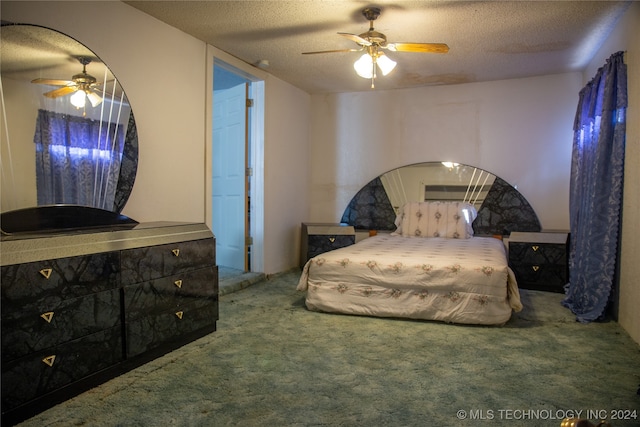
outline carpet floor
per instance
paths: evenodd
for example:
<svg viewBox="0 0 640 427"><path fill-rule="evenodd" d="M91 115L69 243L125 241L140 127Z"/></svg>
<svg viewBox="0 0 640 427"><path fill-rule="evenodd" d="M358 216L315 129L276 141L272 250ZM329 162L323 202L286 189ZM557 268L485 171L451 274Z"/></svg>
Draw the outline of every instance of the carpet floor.
<svg viewBox="0 0 640 427"><path fill-rule="evenodd" d="M592 419L607 418L613 427L640 426L640 348L616 322L579 324L568 310L560 306L562 295L522 290L523 310L502 327L464 326L432 322L373 318L310 312L304 307L304 294L295 290L300 271L290 271L220 296L220 318L217 331L50 409L20 424L24 426L465 426L559 426L563 417L574 415Z"/></svg>

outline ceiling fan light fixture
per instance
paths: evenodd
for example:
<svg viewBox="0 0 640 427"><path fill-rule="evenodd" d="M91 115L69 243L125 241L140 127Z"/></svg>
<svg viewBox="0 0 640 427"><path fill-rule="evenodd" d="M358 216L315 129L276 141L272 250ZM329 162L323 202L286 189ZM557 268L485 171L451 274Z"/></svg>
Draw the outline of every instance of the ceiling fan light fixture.
<svg viewBox="0 0 640 427"><path fill-rule="evenodd" d="M89 100L93 108L99 105L103 100L99 95L94 92L90 91L86 91L86 96Z"/></svg>
<svg viewBox="0 0 640 427"><path fill-rule="evenodd" d="M353 65L355 70L357 74L361 77L369 79L373 78L373 70L374 64L372 56L371 57L368 53L364 53Z"/></svg>
<svg viewBox="0 0 640 427"><path fill-rule="evenodd" d="M338 32L339 35L348 39L354 42L358 45L358 49L344 49L304 52L302 54L312 54L365 51L366 53L354 62L353 66L357 74L361 77L371 80L371 88L375 88L375 81L379 68L381 73L385 76L392 72L397 63L385 55L383 50L389 50L395 52L443 53L449 52L449 47L443 43L417 43L413 42L393 43L388 43L386 35L374 29L374 22L379 16L381 12L381 8L377 7L367 7L362 10L362 14L369 22L369 30L360 34L355 34L343 32Z"/></svg>
<svg viewBox="0 0 640 427"><path fill-rule="evenodd" d="M398 64L383 53L383 52L375 50L364 54L354 63L354 68L359 76L368 79L374 79L376 75L376 67L378 67L384 76L388 75L395 67Z"/></svg>
<svg viewBox="0 0 640 427"><path fill-rule="evenodd" d="M85 107L86 101L86 95L84 91L82 90L78 90L70 97L70 101L73 106L79 109Z"/></svg>
<svg viewBox="0 0 640 427"><path fill-rule="evenodd" d="M376 63L379 66L382 73L385 76L391 72L395 67L397 63L391 59L382 52L379 52L378 55Z"/></svg>

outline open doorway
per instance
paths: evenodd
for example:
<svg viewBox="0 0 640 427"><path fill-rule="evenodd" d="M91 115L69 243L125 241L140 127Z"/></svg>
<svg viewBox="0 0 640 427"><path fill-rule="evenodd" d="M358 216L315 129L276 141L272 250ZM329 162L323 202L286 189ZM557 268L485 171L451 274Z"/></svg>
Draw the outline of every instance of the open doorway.
<svg viewBox="0 0 640 427"><path fill-rule="evenodd" d="M263 203L262 191L263 137L263 83L225 63L216 59L213 68L212 136L211 159L211 227L216 239L216 261L219 266L238 273L249 272L258 272L262 270Z"/></svg>

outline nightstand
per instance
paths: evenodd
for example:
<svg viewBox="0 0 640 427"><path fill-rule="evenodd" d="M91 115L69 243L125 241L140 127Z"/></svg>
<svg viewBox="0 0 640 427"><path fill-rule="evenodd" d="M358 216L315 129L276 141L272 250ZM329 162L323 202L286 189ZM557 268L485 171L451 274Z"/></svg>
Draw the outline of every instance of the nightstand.
<svg viewBox="0 0 640 427"><path fill-rule="evenodd" d="M509 265L514 272L520 288L527 289L564 293L564 287L568 281L568 233L560 232L512 232L509 237Z"/></svg>
<svg viewBox="0 0 640 427"><path fill-rule="evenodd" d="M325 252L351 245L355 243L355 230L353 226L335 223L302 223L302 228L300 254L300 267L302 268L310 258Z"/></svg>

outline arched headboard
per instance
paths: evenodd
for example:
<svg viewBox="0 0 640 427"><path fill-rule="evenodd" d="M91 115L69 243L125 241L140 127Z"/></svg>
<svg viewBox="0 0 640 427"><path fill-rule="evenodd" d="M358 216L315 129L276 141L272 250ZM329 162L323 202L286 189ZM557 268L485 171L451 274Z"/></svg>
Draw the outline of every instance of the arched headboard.
<svg viewBox="0 0 640 427"><path fill-rule="evenodd" d="M474 203L479 214L473 224L474 234L479 235L507 235L513 231L536 232L541 231L541 225L535 212L524 196L504 180L491 173L476 167L460 164L437 162L428 162L406 166L389 171L366 184L352 199L342 215L341 222L362 230L394 231L396 227L394 223L397 211L405 202L434 200L451 201L466 201Z"/></svg>

